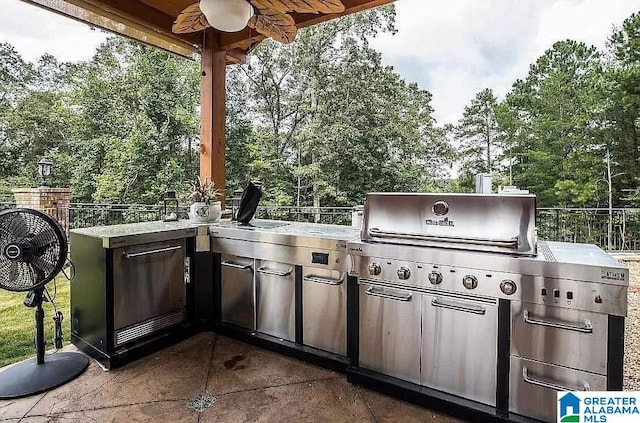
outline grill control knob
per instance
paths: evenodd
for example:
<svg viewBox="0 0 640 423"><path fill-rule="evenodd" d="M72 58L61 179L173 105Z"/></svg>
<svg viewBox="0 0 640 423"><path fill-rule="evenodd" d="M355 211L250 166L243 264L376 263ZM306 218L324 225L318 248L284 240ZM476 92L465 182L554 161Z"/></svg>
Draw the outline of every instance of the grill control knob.
<svg viewBox="0 0 640 423"><path fill-rule="evenodd" d="M503 280L500 285L500 288L502 292L506 295L510 295L514 294L517 290L517 287L515 283L511 280Z"/></svg>
<svg viewBox="0 0 640 423"><path fill-rule="evenodd" d="M406 280L410 278L411 272L409 268L402 266L404 267L400 267L397 271L398 278L402 280Z"/></svg>
<svg viewBox="0 0 640 423"><path fill-rule="evenodd" d="M374 276L382 274L381 273L381 266L377 263L371 263L368 267L369 274Z"/></svg>
<svg viewBox="0 0 640 423"><path fill-rule="evenodd" d="M471 290L476 288L478 284L478 281L476 277L472 275L465 275L463 279L463 283L464 287Z"/></svg>
<svg viewBox="0 0 640 423"><path fill-rule="evenodd" d="M431 284L437 285L443 282L443 277L441 273L436 271L432 271L428 276L428 278Z"/></svg>

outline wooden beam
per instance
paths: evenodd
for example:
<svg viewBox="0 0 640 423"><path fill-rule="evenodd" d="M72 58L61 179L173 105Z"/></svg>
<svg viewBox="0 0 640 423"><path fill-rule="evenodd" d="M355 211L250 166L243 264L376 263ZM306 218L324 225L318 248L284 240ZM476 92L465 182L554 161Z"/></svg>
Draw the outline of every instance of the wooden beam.
<svg viewBox="0 0 640 423"><path fill-rule="evenodd" d="M227 52L219 48L219 33L207 28L205 32L204 43L202 50L201 103L201 126L200 177L204 180L208 179L213 181L222 195L223 206L226 192L225 182L226 178L225 159L225 134L226 112L226 62Z"/></svg>
<svg viewBox="0 0 640 423"><path fill-rule="evenodd" d="M139 24L109 13L88 4L81 6L79 1L75 1L76 5L64 0L22 0L22 1L47 10L92 26L136 40L180 56L193 59L195 54L199 51L195 45L180 39L147 28Z"/></svg>
<svg viewBox="0 0 640 423"><path fill-rule="evenodd" d="M171 29L175 18L143 3L137 0L64 0L67 2L73 4L104 16L118 17L137 24L170 37L177 39L196 45L202 44L202 34L174 34Z"/></svg>
<svg viewBox="0 0 640 423"><path fill-rule="evenodd" d="M338 14L306 14L290 13L294 19L298 28L302 28L310 26L330 20L394 2L396 0L343 0L345 7L345 11ZM266 37L249 28L243 30L235 33L221 33L220 38L220 44L221 48L226 49L240 48L244 50L250 49L252 45L265 39Z"/></svg>

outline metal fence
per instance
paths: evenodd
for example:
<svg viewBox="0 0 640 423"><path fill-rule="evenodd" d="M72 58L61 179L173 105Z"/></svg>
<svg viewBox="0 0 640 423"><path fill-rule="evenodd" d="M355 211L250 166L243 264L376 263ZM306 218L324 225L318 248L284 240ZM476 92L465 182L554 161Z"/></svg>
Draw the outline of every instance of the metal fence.
<svg viewBox="0 0 640 423"><path fill-rule="evenodd" d="M537 226L539 239L543 240L588 243L593 243L606 250L610 244L612 251L640 251L640 209L618 208L612 209L611 218L608 209L584 208L538 208L537 213ZM51 215L59 219L65 228L72 229L93 226L121 224L160 220L162 217L163 205L71 203L68 208L46 211ZM350 225L352 207L318 207L259 206L256 214L256 218L292 221ZM180 207L179 216L182 220L188 218L188 207ZM0 202L0 210L15 207L13 202ZM609 233L609 220L611 220L611 232Z"/></svg>

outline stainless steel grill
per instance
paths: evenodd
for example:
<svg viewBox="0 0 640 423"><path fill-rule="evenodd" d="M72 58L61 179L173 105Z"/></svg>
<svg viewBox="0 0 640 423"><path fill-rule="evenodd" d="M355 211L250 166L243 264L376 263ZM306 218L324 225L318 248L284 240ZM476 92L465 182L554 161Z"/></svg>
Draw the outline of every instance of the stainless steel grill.
<svg viewBox="0 0 640 423"><path fill-rule="evenodd" d="M626 316L627 307L628 270L623 265L593 245L537 241L535 226L535 196L456 194L376 194L368 194L365 204L361 240L349 241L347 248L352 260L351 274L360 279L360 367L497 407L497 368L509 370L508 411L544 420L555 420L556 390L594 389L605 390L613 386L609 369L623 358L610 354L612 316ZM497 344L508 343L511 355L500 359L510 363L498 367ZM504 307L507 313L498 313L499 307ZM511 328L500 334L499 327Z"/></svg>

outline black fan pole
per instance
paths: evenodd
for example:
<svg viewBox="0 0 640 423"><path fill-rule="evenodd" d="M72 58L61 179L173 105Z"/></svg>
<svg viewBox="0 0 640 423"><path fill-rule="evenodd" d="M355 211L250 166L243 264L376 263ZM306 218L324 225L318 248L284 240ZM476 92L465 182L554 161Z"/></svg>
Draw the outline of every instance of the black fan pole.
<svg viewBox="0 0 640 423"><path fill-rule="evenodd" d="M43 289L38 289L33 292L35 296L34 301L36 306L35 315L35 326L36 356L36 361L38 365L44 364L45 360L45 352L46 348L45 344L44 325L44 311L42 306L43 300Z"/></svg>

